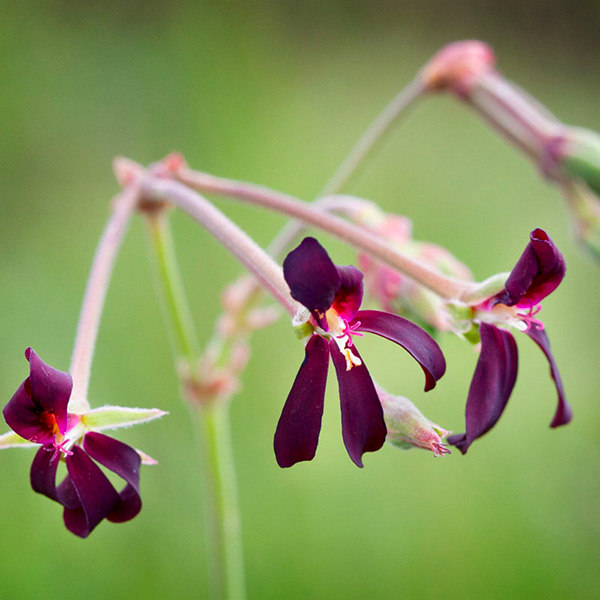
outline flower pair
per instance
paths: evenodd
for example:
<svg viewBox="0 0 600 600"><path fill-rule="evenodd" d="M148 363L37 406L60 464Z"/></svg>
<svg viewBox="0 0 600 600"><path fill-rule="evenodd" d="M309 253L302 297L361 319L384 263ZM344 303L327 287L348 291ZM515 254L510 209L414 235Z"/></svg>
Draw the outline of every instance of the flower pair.
<svg viewBox="0 0 600 600"><path fill-rule="evenodd" d="M432 389L445 372L445 360L437 343L424 331L409 321L393 314L370 310L359 310L363 295L363 274L353 266L336 266L315 238L308 237L287 256L283 264L284 277L289 286L292 297L306 307L295 317L295 324L307 337L304 359L285 404L275 432L274 447L278 464L282 467L289 467L298 462L312 459L316 452L320 432L329 359L333 361L339 385L343 440L349 456L357 466L362 467L362 454L380 449L385 441L387 432L380 400L368 370L354 344L353 337L362 337L366 331L388 339L405 348L422 368L426 377L425 391Z"/></svg>
<svg viewBox="0 0 600 600"><path fill-rule="evenodd" d="M502 327L510 326L522 331L532 339L542 351L549 363L551 376L555 384L558 398L557 407L550 426L554 428L569 423L572 417L571 407L567 403L560 374L552 353L544 325L536 316L541 309L541 301L558 287L565 275L566 268L563 256L545 231L536 228L530 235L530 241L506 281L504 290L474 308L473 321L478 323L481 342L481 350L469 391L466 407L466 433L448 437L449 443L456 446L464 455L475 439L481 437L495 425L504 411L516 381L518 366L518 354L515 340L511 333Z"/></svg>
<svg viewBox="0 0 600 600"><path fill-rule="evenodd" d="M63 505L64 525L74 534L84 538L104 519L115 522L123 522L134 518L141 509L139 481L141 464L156 464L151 458L127 445L99 432L159 418L167 413L156 409L130 409L108 406L77 415L67 412L72 389L72 380L70 375L45 364L32 349L27 348L25 355L30 364L30 375L20 386L3 410L5 420L14 432L0 436L0 448L40 444L31 466L30 479L33 490ZM121 477L127 484L118 493L96 462ZM68 473L60 484L56 486L56 472L63 457Z"/></svg>

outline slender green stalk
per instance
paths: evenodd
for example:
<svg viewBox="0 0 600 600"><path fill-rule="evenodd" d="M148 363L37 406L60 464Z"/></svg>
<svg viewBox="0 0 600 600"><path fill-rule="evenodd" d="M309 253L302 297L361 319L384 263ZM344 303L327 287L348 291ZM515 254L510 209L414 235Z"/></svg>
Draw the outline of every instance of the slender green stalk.
<svg viewBox="0 0 600 600"><path fill-rule="evenodd" d="M322 189L314 202L315 206L320 206L320 198L339 194L343 188L375 152L396 124L400 122L400 118L406 115L406 111L412 106L425 90L420 79L416 79L398 93L375 119L359 139ZM284 253L307 229L307 223L297 220L290 220L278 233L269 246L268 250L272 256L277 257Z"/></svg>
<svg viewBox="0 0 600 600"><path fill-rule="evenodd" d="M191 371L200 353L200 349L197 336L183 286L177 262L167 214L163 210L149 215L147 221L153 247L156 265L159 278L164 288L164 297L171 329L175 335L177 354L181 354L185 357Z"/></svg>
<svg viewBox="0 0 600 600"><path fill-rule="evenodd" d="M398 122L401 116L405 115L406 111L425 90L423 83L420 79L415 79L398 93L368 127L318 195L317 198L330 195L338 194L351 178L367 160L376 148L390 131L394 124Z"/></svg>
<svg viewBox="0 0 600 600"><path fill-rule="evenodd" d="M230 428L229 402L214 402L206 405L192 407L197 428L202 434L202 443L207 485L206 495L210 505L207 523L211 550L214 554L211 558L213 574L213 591L216 598L226 598L230 600L244 600L245 594L243 550L241 540L241 525L233 451Z"/></svg>
<svg viewBox="0 0 600 600"><path fill-rule="evenodd" d="M229 403L216 400L202 404L189 404L191 408L193 427L200 441L204 476L205 506L211 590L214 600L242 600L246 597L240 522L233 452L229 422ZM176 348L176 355L183 356L186 363L185 375L193 385L199 351L197 337L180 275L167 215L162 210L148 214L149 231L163 297L169 314L168 322Z"/></svg>

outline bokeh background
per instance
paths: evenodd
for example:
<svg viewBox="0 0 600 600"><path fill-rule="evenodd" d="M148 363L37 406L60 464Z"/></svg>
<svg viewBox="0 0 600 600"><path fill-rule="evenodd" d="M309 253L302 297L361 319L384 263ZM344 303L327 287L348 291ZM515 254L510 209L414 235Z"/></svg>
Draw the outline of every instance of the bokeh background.
<svg viewBox="0 0 600 600"><path fill-rule="evenodd" d="M262 183L310 200L373 117L441 45L456 39L480 37L495 47L501 69L567 122L600 130L597 36L600 8L595 1L403 2L367 0L212 2L26 0L2 4L0 24L0 393L7 401L28 372L23 350L30 345L53 366L67 370L85 279L116 186L110 166L115 154L149 163L176 149L183 152L192 166L218 174ZM365 598L596 598L599 584L599 424L600 269L578 251L570 235L562 199L524 160L453 99L437 97L419 105L351 191L413 218L416 237L445 245L481 278L512 268L534 226L546 228L564 252L569 270L561 289L545 302L543 315L576 417L568 428L548 429L556 399L543 356L525 336L519 336L520 372L515 391L500 425L462 457L457 451L442 460L420 451L403 452L390 447L367 457L364 471L349 462L341 441L335 382L330 381L318 459L284 471L277 468L272 451L272 432L303 353L285 319L255 336L251 361L232 415L250 599ZM32 452L11 449L1 453L0 597L13 600L51 594L76 598L203 598L208 594L199 461L187 412L180 401L167 336L154 292L143 223L136 218L119 257L100 333L90 391L91 404L155 406L171 411L165 420L125 431L118 437L160 459L159 466L143 470L144 510L128 525L102 524L87 541L78 540L63 528L59 506L31 492L27 481ZM470 346L448 335L442 342L450 369L435 391L424 396L420 368L387 344L365 339L360 349L375 377L389 390L410 396L430 418L455 431L463 431L464 401L477 357ZM221 289L241 272L236 263L192 221L175 214L174 229L193 312L204 340L212 333ZM284 222L280 216L220 199L217 204L264 245ZM337 263L354 262L352 250L322 235Z"/></svg>

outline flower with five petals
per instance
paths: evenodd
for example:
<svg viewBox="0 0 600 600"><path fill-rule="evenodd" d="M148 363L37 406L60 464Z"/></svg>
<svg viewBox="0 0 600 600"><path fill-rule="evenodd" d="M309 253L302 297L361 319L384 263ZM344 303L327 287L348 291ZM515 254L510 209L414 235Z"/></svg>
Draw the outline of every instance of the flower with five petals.
<svg viewBox="0 0 600 600"><path fill-rule="evenodd" d="M64 522L69 531L85 539L104 518L114 522L124 522L133 518L142 510L139 482L141 464L157 464L153 459L129 446L99 432L156 419L168 413L155 409L141 409L106 406L79 414L68 413L68 405L72 389L71 376L44 363L32 349L27 348L25 355L30 364L30 375L19 387L3 410L4 418L13 431L0 436L0 448L40 446L31 465L30 478L32 489L63 505ZM123 478L127 484L119 493L95 462ZM57 487L56 475L59 464L64 457L68 474Z"/></svg>
<svg viewBox="0 0 600 600"><path fill-rule="evenodd" d="M386 430L381 403L369 372L353 342L353 336L363 336L364 332L373 333L391 340L406 349L422 368L426 377L425 391L432 389L445 372L445 360L437 343L424 331L406 319L384 312L369 310L359 310L363 294L362 272L352 266L336 266L316 239L308 237L294 250L288 254L283 264L284 277L289 286L292 297L305 307L295 318L295 325L307 335L304 359L285 404L275 432L274 447L278 465L288 468L298 462L312 460L316 452L321 425L329 358L333 361L338 381L341 407L343 441L350 457L357 466L362 467L362 455L366 452L379 450L385 441Z"/></svg>
<svg viewBox="0 0 600 600"><path fill-rule="evenodd" d="M558 287L565 275L566 268L563 256L547 233L539 228L530 233L530 241L506 281L504 290L475 307L473 321L479 324L481 350L469 391L466 406L466 433L450 436L447 440L464 454L475 440L483 435L495 425L504 411L517 377L518 357L516 344L513 336L505 327L514 327L529 336L543 352L550 365L550 373L556 387L558 398L557 408L550 426L554 428L569 423L572 417L572 411L566 399L560 374L552 353L544 325L536 316L541 309L541 301Z"/></svg>

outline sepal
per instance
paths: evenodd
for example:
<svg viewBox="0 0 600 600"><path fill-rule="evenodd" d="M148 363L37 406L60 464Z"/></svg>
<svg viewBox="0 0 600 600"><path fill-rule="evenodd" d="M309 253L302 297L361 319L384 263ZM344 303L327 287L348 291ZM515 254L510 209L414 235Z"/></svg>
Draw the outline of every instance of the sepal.
<svg viewBox="0 0 600 600"><path fill-rule="evenodd" d="M450 454L450 450L445 446L442 440L451 433L428 419L409 399L401 396L395 396L387 392L377 385L377 390L384 413L384 418L387 428L386 442L398 448L407 450L415 447L431 451L436 457Z"/></svg>
<svg viewBox="0 0 600 600"><path fill-rule="evenodd" d="M25 439L20 436L14 432L11 431L4 434L0 435L0 450L8 448L39 448L39 444L36 444Z"/></svg>
<svg viewBox="0 0 600 600"><path fill-rule="evenodd" d="M158 409L150 409L123 407L106 405L89 411L82 415L82 421L87 430L96 431L110 430L127 427L142 423L151 421L163 417L169 413Z"/></svg>

